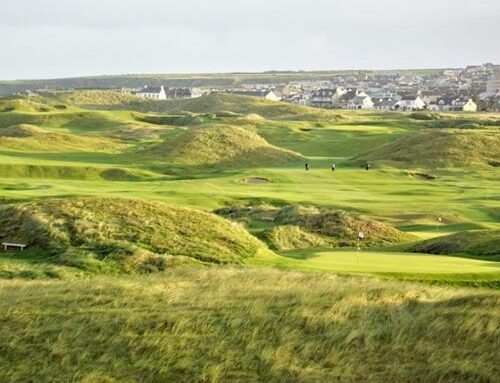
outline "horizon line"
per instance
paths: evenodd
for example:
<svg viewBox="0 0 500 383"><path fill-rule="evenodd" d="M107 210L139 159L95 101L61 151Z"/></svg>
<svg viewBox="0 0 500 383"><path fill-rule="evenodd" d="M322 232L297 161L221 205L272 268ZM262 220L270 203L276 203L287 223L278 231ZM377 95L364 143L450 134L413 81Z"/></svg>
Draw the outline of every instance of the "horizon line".
<svg viewBox="0 0 500 383"><path fill-rule="evenodd" d="M0 79L0 82L43 81L90 78L116 77L135 76L167 76L222 75L246 75L266 74L301 73L317 73L340 72L356 72L354 71L369 72L398 71L438 70L455 69L463 69L469 66L480 66L488 63L481 64L469 64L465 66L436 67L404 68L377 68L323 69L313 70L315 69L299 69L295 70L287 69L272 69L260 71L231 71L227 72L221 71L191 72L136 72L113 74L108 73L106 74L73 75L58 77L21 78L7 79Z"/></svg>

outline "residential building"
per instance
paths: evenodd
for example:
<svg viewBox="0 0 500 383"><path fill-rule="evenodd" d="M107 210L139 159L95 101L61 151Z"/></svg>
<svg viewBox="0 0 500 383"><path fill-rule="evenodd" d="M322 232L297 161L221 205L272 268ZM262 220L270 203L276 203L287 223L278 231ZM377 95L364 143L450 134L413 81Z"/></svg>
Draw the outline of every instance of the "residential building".
<svg viewBox="0 0 500 383"><path fill-rule="evenodd" d="M470 99L462 106L462 110L466 112L477 112L478 107L476 103L471 99Z"/></svg>
<svg viewBox="0 0 500 383"><path fill-rule="evenodd" d="M394 108L395 110L406 111L413 111L425 109L426 105L426 103L424 102L420 96L412 97L410 96L406 96L408 97L404 97L399 101L394 104Z"/></svg>
<svg viewBox="0 0 500 383"><path fill-rule="evenodd" d="M500 92L500 70L497 70L492 73L488 79L487 84L486 91L488 92L495 93Z"/></svg>
<svg viewBox="0 0 500 383"><path fill-rule="evenodd" d="M374 103L369 95L359 95L348 101L347 106L346 104L347 109L373 109L374 105Z"/></svg>
<svg viewBox="0 0 500 383"><path fill-rule="evenodd" d="M159 100L165 100L167 99L166 92L164 86L156 87L150 87L146 85L143 89L135 93L136 96L142 98L152 99Z"/></svg>
<svg viewBox="0 0 500 383"><path fill-rule="evenodd" d="M326 108L331 108L335 106L340 98L348 91L342 87L338 87L333 89L331 88L325 88L314 90L311 94L309 100L310 105L312 106Z"/></svg>

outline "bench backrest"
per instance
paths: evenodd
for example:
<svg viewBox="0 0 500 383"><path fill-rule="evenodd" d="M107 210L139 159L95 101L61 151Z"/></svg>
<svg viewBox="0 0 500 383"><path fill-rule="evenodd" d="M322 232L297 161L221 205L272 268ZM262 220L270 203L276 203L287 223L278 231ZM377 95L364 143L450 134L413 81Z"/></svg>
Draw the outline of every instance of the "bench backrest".
<svg viewBox="0 0 500 383"><path fill-rule="evenodd" d="M15 247L25 247L28 245L24 244L12 243L5 242L1 244L4 246Z"/></svg>

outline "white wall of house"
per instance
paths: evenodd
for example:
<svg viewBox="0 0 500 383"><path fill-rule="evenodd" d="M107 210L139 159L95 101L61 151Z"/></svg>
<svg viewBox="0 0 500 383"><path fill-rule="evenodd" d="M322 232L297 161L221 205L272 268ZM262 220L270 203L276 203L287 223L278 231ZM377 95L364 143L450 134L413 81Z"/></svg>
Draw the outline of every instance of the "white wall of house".
<svg viewBox="0 0 500 383"><path fill-rule="evenodd" d="M265 95L265 99L273 101L279 101L282 99L271 90Z"/></svg>
<svg viewBox="0 0 500 383"><path fill-rule="evenodd" d="M161 100L165 100L167 99L166 94L166 90L165 92L164 86L161 86L159 92L148 92L148 88L146 87L141 91L137 93L136 94L137 97L150 99Z"/></svg>
<svg viewBox="0 0 500 383"><path fill-rule="evenodd" d="M463 111L468 112L477 112L477 104L471 99L469 99L463 106Z"/></svg>

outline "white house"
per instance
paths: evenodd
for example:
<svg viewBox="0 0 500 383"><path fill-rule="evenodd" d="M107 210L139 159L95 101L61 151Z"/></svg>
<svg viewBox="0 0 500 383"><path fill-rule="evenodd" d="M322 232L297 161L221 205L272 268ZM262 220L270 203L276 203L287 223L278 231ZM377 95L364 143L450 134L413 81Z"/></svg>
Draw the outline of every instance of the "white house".
<svg viewBox="0 0 500 383"><path fill-rule="evenodd" d="M471 99L470 99L463 105L462 110L466 112L477 112L477 104Z"/></svg>
<svg viewBox="0 0 500 383"><path fill-rule="evenodd" d="M346 105L347 109L373 109L374 105L374 103L369 95L359 95L357 96L356 96L352 99Z"/></svg>
<svg viewBox="0 0 500 383"><path fill-rule="evenodd" d="M264 98L268 100L275 101L280 101L281 99L281 97L276 94L273 90L271 90L264 94Z"/></svg>
<svg viewBox="0 0 500 383"><path fill-rule="evenodd" d="M416 97L405 97L403 98L399 101L395 103L394 108L395 110L406 111L412 111L425 109L426 105L426 104L419 95Z"/></svg>
<svg viewBox="0 0 500 383"><path fill-rule="evenodd" d="M158 87L148 87L146 84L142 90L136 93L136 96L141 98L145 98L159 100L166 100L167 98L166 92L164 86Z"/></svg>
<svg viewBox="0 0 500 383"><path fill-rule="evenodd" d="M397 101L393 98L389 97L379 97L372 99L372 100L374 104L374 108L378 110L389 110L393 109L395 101Z"/></svg>

